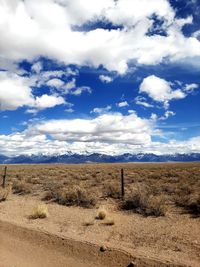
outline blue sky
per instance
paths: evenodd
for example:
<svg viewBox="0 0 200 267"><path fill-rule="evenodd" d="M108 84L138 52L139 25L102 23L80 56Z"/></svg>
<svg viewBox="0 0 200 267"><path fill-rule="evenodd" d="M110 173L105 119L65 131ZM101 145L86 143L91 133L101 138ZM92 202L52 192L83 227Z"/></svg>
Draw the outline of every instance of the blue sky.
<svg viewBox="0 0 200 267"><path fill-rule="evenodd" d="M10 155L31 154L96 153L114 154L133 153L145 153L166 154L200 152L200 35L200 2L196 0L185 1L175 0L171 1L163 0L83 0L43 0L20 0L6 1L0 0L0 154Z"/></svg>

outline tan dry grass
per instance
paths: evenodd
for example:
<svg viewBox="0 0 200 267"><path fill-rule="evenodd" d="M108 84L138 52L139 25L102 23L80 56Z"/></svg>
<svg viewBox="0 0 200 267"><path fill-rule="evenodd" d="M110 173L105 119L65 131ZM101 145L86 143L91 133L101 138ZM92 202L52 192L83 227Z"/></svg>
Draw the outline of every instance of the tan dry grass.
<svg viewBox="0 0 200 267"><path fill-rule="evenodd" d="M8 197L11 192L11 186L8 186L5 188L0 187L0 202L5 201Z"/></svg>
<svg viewBox="0 0 200 267"><path fill-rule="evenodd" d="M97 200L100 205L102 200L107 199L111 199L117 203L120 203L120 169L124 167L125 187L125 198L127 199L138 183L148 188L154 200L150 199L152 203L159 202L158 199L164 196L168 201L164 204L168 207L168 202L177 206L181 206L186 212L199 213L198 200L196 201L197 205L193 205L189 199L197 199L196 192L200 192L200 163L163 163L161 164L107 164L53 165L16 165L8 166L7 177L8 175L8 182L13 182L13 192L20 194L36 194L42 197L46 194L46 200L54 200L61 204L68 205L93 206ZM75 187L81 188L80 197L77 197L77 191L73 192ZM189 201L187 205L184 205L185 199ZM194 208L188 209L188 205ZM89 195L89 201L87 199Z"/></svg>
<svg viewBox="0 0 200 267"><path fill-rule="evenodd" d="M46 205L39 205L37 206L33 209L32 214L28 217L31 219L42 219L47 217L48 215L48 209Z"/></svg>
<svg viewBox="0 0 200 267"><path fill-rule="evenodd" d="M100 208L98 211L96 218L100 220L104 220L108 214L107 210L104 208Z"/></svg>

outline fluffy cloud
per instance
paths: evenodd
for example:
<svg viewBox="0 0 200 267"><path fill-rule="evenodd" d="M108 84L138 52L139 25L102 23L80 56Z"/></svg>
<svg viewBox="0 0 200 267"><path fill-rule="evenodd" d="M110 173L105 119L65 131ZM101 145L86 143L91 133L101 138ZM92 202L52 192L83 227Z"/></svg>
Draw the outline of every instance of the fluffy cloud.
<svg viewBox="0 0 200 267"><path fill-rule="evenodd" d="M40 97L36 97L34 106L35 108L41 110L39 109L44 109L53 107L57 105L65 104L65 100L62 97L54 95L47 95L45 94Z"/></svg>
<svg viewBox="0 0 200 267"><path fill-rule="evenodd" d="M97 108L99 107L94 108L90 113L98 113L99 114L106 113L111 110L112 107L109 105L108 106L101 108Z"/></svg>
<svg viewBox="0 0 200 267"><path fill-rule="evenodd" d="M70 91L70 90L75 88L76 86L76 80L74 77L71 81L67 82L63 88L66 93Z"/></svg>
<svg viewBox="0 0 200 267"><path fill-rule="evenodd" d="M153 108L154 106L148 103L147 102L146 98L139 96L138 95L135 99L135 103L138 105L144 106L146 108Z"/></svg>
<svg viewBox="0 0 200 267"><path fill-rule="evenodd" d="M57 153L64 153L70 150L70 151L79 153L94 152L115 154L119 154L129 150L136 151L133 149L144 145L148 146L151 142L151 133L153 132L154 124L151 120L143 119L137 116L136 113L126 116L119 113L113 113L111 114L106 114L98 116L93 119L50 120L48 121L40 121L36 120L31 123L25 131L6 135L0 135L0 153L7 154L31 154L46 153L50 154ZM52 136L49 140L48 136Z"/></svg>
<svg viewBox="0 0 200 267"><path fill-rule="evenodd" d="M65 102L64 98L56 95L47 95L45 94L39 97L35 97L32 92L31 86L32 80L28 79L30 78L20 76L16 74L10 74L9 72L3 71L5 72L0 72L0 109L3 110L15 110L18 108L25 106L27 106L33 108L28 111L32 113L42 109L49 108L51 108L57 105L65 104Z"/></svg>
<svg viewBox="0 0 200 267"><path fill-rule="evenodd" d="M159 102L164 103L166 107L168 106L168 102L171 100L176 99L181 99L186 97L186 94L182 91L179 89L173 90L171 86L171 83L165 80L154 75L150 75L152 76L145 77L141 84L139 92L148 94L153 100Z"/></svg>
<svg viewBox="0 0 200 267"><path fill-rule="evenodd" d="M66 109L65 108L65 112L69 113L73 113L74 111L74 109L70 108Z"/></svg>
<svg viewBox="0 0 200 267"><path fill-rule="evenodd" d="M43 67L41 62L37 62L33 64L31 68L32 71L38 74L39 74Z"/></svg>
<svg viewBox="0 0 200 267"><path fill-rule="evenodd" d="M145 148L145 152L148 153L154 153L159 155L162 154L167 154L186 153L200 153L200 136L195 136L197 137L194 137L184 141L172 140L166 143L156 142L152 142L151 146Z"/></svg>
<svg viewBox="0 0 200 267"><path fill-rule="evenodd" d="M63 77L69 79L69 77L73 77L78 75L78 71L77 70L73 70L70 68L69 67L63 70L58 70L46 71L42 70L42 65L40 61L33 64L31 70L34 72L32 73L27 73L25 74L29 74L29 79L31 83L32 81L32 86L39 87L43 85L48 85L49 87L53 87L58 89L67 85L64 82L62 79ZM72 81L76 82L75 78L72 78Z"/></svg>
<svg viewBox="0 0 200 267"><path fill-rule="evenodd" d="M105 75L100 75L99 78L102 82L107 83L109 83L113 81L113 78L109 76Z"/></svg>
<svg viewBox="0 0 200 267"><path fill-rule="evenodd" d="M130 106L129 105L127 101L123 101L116 104L119 108Z"/></svg>
<svg viewBox="0 0 200 267"><path fill-rule="evenodd" d="M161 154L189 153L200 153L200 136L197 136L184 141L171 140L171 141L165 143L157 142L140 143L136 144L126 143L120 143L118 142L114 143L101 141L87 142L83 142L79 141L71 142L56 140L49 139L43 134L34 136L32 135L30 136L25 133L18 133L20 132L8 135L0 135L0 154L2 154L14 156L24 154L32 155L33 154L45 154L49 155L60 154L64 154L68 151L71 151L73 153L100 153L113 155L117 155L125 153L152 153L160 155Z"/></svg>
<svg viewBox="0 0 200 267"><path fill-rule="evenodd" d="M57 89L60 94L65 95L69 94L77 96L79 96L84 92L92 93L92 89L88 86L77 86L76 84L76 80L77 79L73 78L69 81L65 83L63 80L56 78L50 79L52 80L47 81L46 85L47 85L54 88L55 89Z"/></svg>
<svg viewBox="0 0 200 267"><path fill-rule="evenodd" d="M200 37L200 30L198 30L193 33L193 37L197 38L198 40Z"/></svg>
<svg viewBox="0 0 200 267"><path fill-rule="evenodd" d="M54 78L50 80L45 84L51 87L59 88L63 86L64 84L65 83L61 80L57 78Z"/></svg>
<svg viewBox="0 0 200 267"><path fill-rule="evenodd" d="M193 91L193 90L198 88L200 86L198 84L194 83L190 84L186 84L183 90L187 92L189 92Z"/></svg>
<svg viewBox="0 0 200 267"><path fill-rule="evenodd" d="M34 99L31 90L28 83L28 79L26 78L21 77L15 74L11 74L6 72L0 72L0 109L3 110L14 110L20 107L26 106L30 106L34 105Z"/></svg>
<svg viewBox="0 0 200 267"><path fill-rule="evenodd" d="M27 130L27 135L39 135L43 134L48 135L57 140L63 141L78 142L109 142L114 143L118 142L134 144L139 144L146 143L150 142L151 138L152 126L152 121L138 117L135 113L127 116L123 116L120 112L115 114L107 114L101 115L94 119L83 119L61 120L52 120L35 125L31 127Z"/></svg>
<svg viewBox="0 0 200 267"><path fill-rule="evenodd" d="M29 107L28 113L35 113L40 110L48 108L52 108L58 105L67 104L64 98L67 93L72 95L79 96L84 92L92 93L92 89L88 86L76 86L76 79L72 77L72 80L68 82L64 82L61 78L64 74L65 77L77 75L77 72L72 70L69 67L66 72L64 71L42 71L42 65L38 62L32 65L32 72L34 69L34 73L28 76L26 72L24 77L16 73L12 73L8 71L0 71L0 110L15 110L19 108L24 106ZM47 86L51 89L50 91L51 95L45 94L37 97L34 93L33 87L37 87L39 88L44 85Z"/></svg>
<svg viewBox="0 0 200 267"><path fill-rule="evenodd" d="M161 120L165 120L169 118L170 116L174 116L177 114L175 112L168 110L164 113L165 114L158 119Z"/></svg>
<svg viewBox="0 0 200 267"><path fill-rule="evenodd" d="M122 74L128 70L128 62L135 61L141 64L158 64L166 59L174 61L200 56L200 43L196 37L185 37L180 28L186 23L191 23L191 17L184 19L176 19L174 11L167 0L105 0L101 1L97 0L87 0L83 2L79 0L55 0L42 1L38 0L17 0L13 1L0 1L0 33L2 41L0 49L0 55L1 61L6 60L13 62L24 60L22 59L33 60L39 56L43 56L69 64L87 65L95 67L102 65L110 71L116 71ZM121 26L117 29L100 29L100 28L84 31L76 30L76 26L81 26L87 23L91 24L100 20L107 21L112 24ZM155 17L163 22L160 27L167 35L151 34L154 23L154 17ZM35 66L33 70L39 73L39 66Z"/></svg>

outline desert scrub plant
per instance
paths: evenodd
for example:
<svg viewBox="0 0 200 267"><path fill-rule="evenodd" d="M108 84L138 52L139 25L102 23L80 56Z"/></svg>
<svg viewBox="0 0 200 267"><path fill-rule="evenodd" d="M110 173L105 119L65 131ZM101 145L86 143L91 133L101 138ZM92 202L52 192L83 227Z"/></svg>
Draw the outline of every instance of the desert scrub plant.
<svg viewBox="0 0 200 267"><path fill-rule="evenodd" d="M13 193L16 194L20 194L22 195L31 193L31 185L22 180L14 180L12 187Z"/></svg>
<svg viewBox="0 0 200 267"><path fill-rule="evenodd" d="M81 188L78 186L73 186L75 187L60 190L56 192L55 197L55 201L59 203L60 204L68 206L74 206L74 205L88 208L92 207L96 205L96 199L94 195L90 192L86 191L86 190Z"/></svg>
<svg viewBox="0 0 200 267"><path fill-rule="evenodd" d="M103 220L105 219L108 213L107 212L105 209L106 208L100 208L98 211L96 218L96 219Z"/></svg>
<svg viewBox="0 0 200 267"><path fill-rule="evenodd" d="M196 192L194 192L188 195L182 194L184 193L175 196L174 199L176 205L183 208L188 212L195 215L200 216L200 192L198 191Z"/></svg>
<svg viewBox="0 0 200 267"><path fill-rule="evenodd" d="M190 213L195 214L199 216L200 216L200 192L196 192L196 193L190 195L189 200L188 198L188 203L187 201L185 207L188 209Z"/></svg>
<svg viewBox="0 0 200 267"><path fill-rule="evenodd" d="M123 202L122 203L122 208L126 210L134 210L138 211L146 207L147 200L149 196L149 190L145 187L139 186L138 184L138 186L131 190L131 192L125 198Z"/></svg>
<svg viewBox="0 0 200 267"><path fill-rule="evenodd" d="M56 192L52 190L49 190L45 192L42 198L43 201L47 201L56 200Z"/></svg>
<svg viewBox="0 0 200 267"><path fill-rule="evenodd" d="M8 197L11 191L11 186L7 186L6 188L0 188L0 202L5 201Z"/></svg>
<svg viewBox="0 0 200 267"><path fill-rule="evenodd" d="M109 183L111 184L105 184L103 190L104 195L107 197L113 198L115 199L119 199L120 197L120 193L119 186Z"/></svg>
<svg viewBox="0 0 200 267"><path fill-rule="evenodd" d="M147 205L144 210L144 214L148 216L152 215L153 216L164 216L166 212L166 207L165 202L166 204L166 199L163 195L153 196L152 195L148 198Z"/></svg>
<svg viewBox="0 0 200 267"><path fill-rule="evenodd" d="M48 209L46 205L39 205L34 208L32 214L28 217L31 219L36 219L41 218L39 219L46 218L48 215Z"/></svg>
<svg viewBox="0 0 200 267"><path fill-rule="evenodd" d="M143 215L148 216L164 216L166 211L165 199L163 195L153 196L151 193L150 188L142 186L137 186L125 199L122 203L122 209L128 210L132 210Z"/></svg>

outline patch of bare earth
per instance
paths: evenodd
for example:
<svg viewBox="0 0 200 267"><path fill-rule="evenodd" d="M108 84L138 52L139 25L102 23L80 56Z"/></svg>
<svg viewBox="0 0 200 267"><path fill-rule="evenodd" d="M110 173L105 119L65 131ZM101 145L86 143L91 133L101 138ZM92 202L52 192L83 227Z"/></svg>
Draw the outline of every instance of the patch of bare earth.
<svg viewBox="0 0 200 267"><path fill-rule="evenodd" d="M0 254L0 259L4 264L2 267L12 266L7 264L2 248L5 244L10 253L6 257L8 261L12 259L20 264L13 266L20 267L25 266L21 262L15 259L27 259L26 254L35 251L33 256L27 257L34 263L29 262L26 266L86 266L90 266L90 257L92 263L96 259L96 266L101 265L102 259L97 256L98 253L103 253L98 250L91 256L90 253L90 248L80 250L84 256L80 254L80 265L77 259L77 265L73 265L73 259L70 258L75 255L69 255L69 264L63 265L64 256L61 243L52 247L46 247L45 241L40 243L41 249L39 249L36 241L34 232L29 236L28 240L23 238L25 230L16 234L16 228L12 228L8 231L4 224L13 224L31 230L36 230L42 233L48 233L68 240L69 239L89 243L116 249L125 251L139 259L147 259L135 266L162 266L161 264L153 265L150 264L151 260L160 262L183 266L199 266L200 258L200 223L199 219L192 219L188 214L180 214L171 212L164 217L144 217L140 215L126 212L117 211L111 203L107 205L105 201L104 206L112 217L115 223L111 226L106 224L101 220L96 220L97 209L85 209L77 207L67 207L52 203L48 203L49 216L44 219L33 220L29 218L32 208L41 203L36 197L26 196L16 196L12 195L8 200L0 204L0 235L1 239ZM128 266L129 257L122 262L116 263L116 254L101 266ZM52 265L56 259L60 259L56 265ZM87 264L85 265L81 259L87 259ZM15 243L17 250L11 248ZM9 233L7 239L5 239L6 232ZM149 264L145 265L145 261L149 260ZM12 242L12 239L16 239L17 234L17 241ZM65 250L70 247L68 243ZM79 250L75 245L74 250ZM30 247L25 244L29 242ZM44 259L37 262L39 258ZM22 243L18 242L21 238ZM174 265L162 265L165 266L172 266ZM5 240L2 245L2 240Z"/></svg>

